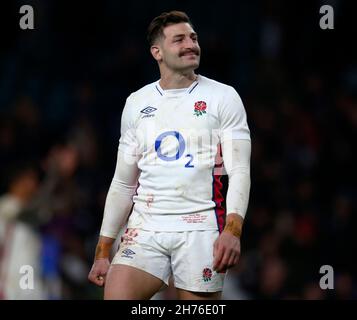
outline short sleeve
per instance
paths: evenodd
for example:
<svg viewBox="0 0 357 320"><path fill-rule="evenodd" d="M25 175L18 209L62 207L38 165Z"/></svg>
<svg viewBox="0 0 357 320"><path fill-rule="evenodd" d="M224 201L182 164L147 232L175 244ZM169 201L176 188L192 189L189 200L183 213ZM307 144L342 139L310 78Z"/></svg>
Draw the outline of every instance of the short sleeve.
<svg viewBox="0 0 357 320"><path fill-rule="evenodd" d="M121 121L121 125L120 134L121 132L119 143L119 150L126 154L133 155L137 155L138 144L137 143L136 131L134 119L131 106L130 107L129 99L128 97L122 113Z"/></svg>
<svg viewBox="0 0 357 320"><path fill-rule="evenodd" d="M239 95L233 87L228 87L227 91L226 91L222 102L219 107L220 131L220 141L240 139L246 140L250 140L250 131L248 126L246 112L242 101Z"/></svg>

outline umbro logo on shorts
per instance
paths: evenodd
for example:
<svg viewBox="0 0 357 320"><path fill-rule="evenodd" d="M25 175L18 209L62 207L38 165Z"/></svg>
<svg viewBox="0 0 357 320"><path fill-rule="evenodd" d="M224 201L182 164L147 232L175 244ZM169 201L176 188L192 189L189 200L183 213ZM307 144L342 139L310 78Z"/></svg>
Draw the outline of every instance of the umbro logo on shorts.
<svg viewBox="0 0 357 320"><path fill-rule="evenodd" d="M150 106L149 106L145 108L140 111L140 112L145 114L142 118L150 117L154 117L154 114L150 114L157 110L158 109Z"/></svg>
<svg viewBox="0 0 357 320"><path fill-rule="evenodd" d="M121 257L132 258L130 259L134 258L131 256L135 254L135 252L134 251L128 248L126 248L126 249L122 251L122 253Z"/></svg>

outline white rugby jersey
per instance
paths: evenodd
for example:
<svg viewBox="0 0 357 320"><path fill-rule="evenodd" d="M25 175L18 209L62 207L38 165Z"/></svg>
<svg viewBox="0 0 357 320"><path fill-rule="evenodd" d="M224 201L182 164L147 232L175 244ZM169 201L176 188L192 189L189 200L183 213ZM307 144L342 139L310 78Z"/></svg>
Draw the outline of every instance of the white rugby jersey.
<svg viewBox="0 0 357 320"><path fill-rule="evenodd" d="M133 198L134 205L128 221L128 227L159 231L222 230L225 214L222 202L220 175L214 174L215 160L221 142L236 139L250 139L250 133L246 118L246 113L240 97L233 87L218 82L198 74L197 80L187 89L162 90L158 81L145 86L128 97L122 116L119 149L126 154L138 155L138 167L140 171L137 191Z"/></svg>

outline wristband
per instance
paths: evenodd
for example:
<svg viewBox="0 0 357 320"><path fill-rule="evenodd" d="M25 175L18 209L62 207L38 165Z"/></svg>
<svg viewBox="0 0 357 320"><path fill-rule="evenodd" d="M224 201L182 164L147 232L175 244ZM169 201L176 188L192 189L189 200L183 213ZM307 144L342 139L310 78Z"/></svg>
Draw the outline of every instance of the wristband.
<svg viewBox="0 0 357 320"><path fill-rule="evenodd" d="M105 258L109 258L112 245L113 244L105 243L98 243L96 247L95 256L96 261L98 259Z"/></svg>
<svg viewBox="0 0 357 320"><path fill-rule="evenodd" d="M236 219L235 218L231 219L226 219L228 220L224 229L224 231L228 232L237 237L240 238L242 233L242 222L240 219Z"/></svg>

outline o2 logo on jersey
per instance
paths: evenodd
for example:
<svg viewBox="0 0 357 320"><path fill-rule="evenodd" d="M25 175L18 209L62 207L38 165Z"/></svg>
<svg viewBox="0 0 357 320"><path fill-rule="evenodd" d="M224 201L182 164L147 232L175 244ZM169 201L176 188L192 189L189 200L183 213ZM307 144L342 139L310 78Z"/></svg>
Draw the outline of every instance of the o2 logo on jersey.
<svg viewBox="0 0 357 320"><path fill-rule="evenodd" d="M186 145L185 141L183 137L179 132L175 131L168 131L161 134L156 138L155 143L155 150L159 158L164 161L174 161L180 159L185 151ZM161 150L161 146L162 140L168 136L172 136L176 138L179 144L179 147L176 154L172 156L168 156L163 154ZM184 166L188 168L193 168L194 166L190 164L193 160L193 156L191 154L187 154L185 157L189 158L188 162Z"/></svg>

